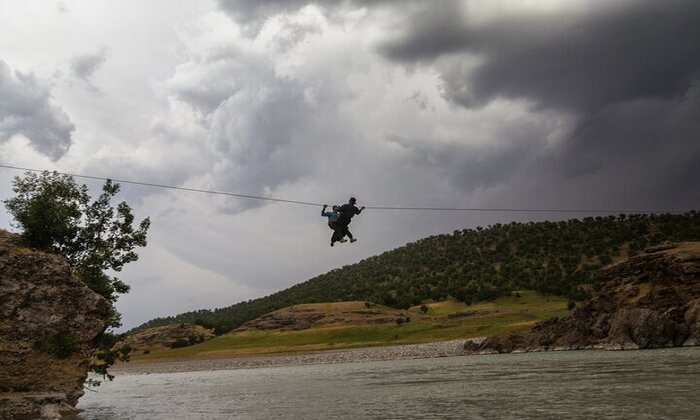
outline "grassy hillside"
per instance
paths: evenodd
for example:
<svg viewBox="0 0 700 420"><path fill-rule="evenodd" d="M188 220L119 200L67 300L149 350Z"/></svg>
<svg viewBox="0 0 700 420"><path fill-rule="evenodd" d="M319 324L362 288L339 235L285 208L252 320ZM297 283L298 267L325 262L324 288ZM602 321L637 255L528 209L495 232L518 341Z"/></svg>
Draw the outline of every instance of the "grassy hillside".
<svg viewBox="0 0 700 420"><path fill-rule="evenodd" d="M479 302L506 295L513 290L534 290L579 299L585 297L586 291L596 287L595 273L598 268L620 258L637 253L646 247L666 241L700 240L700 213L692 212L680 215L626 215L578 219L556 222L498 224L490 227L455 231L450 235L433 236L332 271L268 296L213 310L201 310L149 321L136 329L183 322L196 323L215 328L218 333L226 332L266 313L296 304L361 300L378 303L395 308L408 308L425 300L442 301L450 297L466 303Z"/></svg>
<svg viewBox="0 0 700 420"><path fill-rule="evenodd" d="M253 326L266 328L261 330L251 327L223 335L194 346L172 349L153 349L149 353L137 352L132 353L132 361L146 361L158 359L176 359L194 357L223 357L255 354L300 352L375 346L419 343L489 335L530 329L536 321L568 314L567 299L530 291L521 291L516 295L500 298L490 302L466 307L464 303L453 299L427 304L428 310L424 314L418 305L405 311L376 305L366 309L363 302L349 302L294 306L278 311L276 318L281 319L290 316L299 321L294 324L304 329L275 328L263 319ZM315 321L306 326L304 316ZM387 321L377 322L380 317L387 317Z"/></svg>

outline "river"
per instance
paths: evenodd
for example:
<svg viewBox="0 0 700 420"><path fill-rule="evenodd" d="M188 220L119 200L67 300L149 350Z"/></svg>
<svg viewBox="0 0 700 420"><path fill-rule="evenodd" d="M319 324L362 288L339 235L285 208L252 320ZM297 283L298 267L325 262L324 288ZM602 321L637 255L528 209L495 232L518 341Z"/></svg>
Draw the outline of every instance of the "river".
<svg viewBox="0 0 700 420"><path fill-rule="evenodd" d="M576 351L455 357L248 369L133 375L121 375L99 387L96 392L87 392L77 407L84 410L78 418L86 420L169 419L439 419L700 419L700 347L636 351Z"/></svg>

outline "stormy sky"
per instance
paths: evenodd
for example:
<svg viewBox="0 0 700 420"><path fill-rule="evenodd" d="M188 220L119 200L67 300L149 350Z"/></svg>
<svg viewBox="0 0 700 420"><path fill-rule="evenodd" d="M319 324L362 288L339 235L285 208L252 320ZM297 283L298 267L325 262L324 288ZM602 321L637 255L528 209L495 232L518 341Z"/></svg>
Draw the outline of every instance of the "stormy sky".
<svg viewBox="0 0 700 420"><path fill-rule="evenodd" d="M25 1L0 0L0 164L320 203L344 203L351 194L368 206L690 210L700 206L700 2L693 0L619 0L615 1L511 0L456 1L380 0L315 1L297 0ZM332 248L320 208L125 185L120 198L129 201L139 217L152 217L149 245L120 276L133 288L117 302L127 328L152 318L200 308L214 308L265 295L325 272L432 234L499 222L568 218L576 214L397 211L365 211L350 226L360 241ZM11 197L12 170L0 169L0 199ZM10 216L1 212L0 226L12 230ZM100 183L82 180L95 189Z"/></svg>

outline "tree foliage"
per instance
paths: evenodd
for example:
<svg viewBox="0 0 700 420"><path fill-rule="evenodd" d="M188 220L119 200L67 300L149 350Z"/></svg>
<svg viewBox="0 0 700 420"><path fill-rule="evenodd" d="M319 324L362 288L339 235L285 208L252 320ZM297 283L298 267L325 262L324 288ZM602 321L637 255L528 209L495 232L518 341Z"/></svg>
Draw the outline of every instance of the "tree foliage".
<svg viewBox="0 0 700 420"><path fill-rule="evenodd" d="M357 263L333 270L287 289L265 297L214 310L200 310L150 321L136 329L182 322L195 322L215 328L216 333L223 333L265 313L296 304L359 300L380 303L399 308L405 308L429 299L440 301L452 296L468 304L505 295L515 290L532 290L566 296L574 300L584 299L597 285L596 271L601 267L620 258L633 255L647 247L667 241L700 241L700 214L694 211L685 214L625 215L578 219L554 222L496 224L485 228L458 230L450 234L429 237Z"/></svg>
<svg viewBox="0 0 700 420"><path fill-rule="evenodd" d="M112 206L110 202L120 189L120 185L107 180L100 195L92 202L85 185L78 186L71 176L52 172L35 173L27 172L23 178L15 177L12 188L16 196L5 201L6 208L13 216L27 244L33 247L62 255L68 260L74 273L92 289L112 302L116 301L117 295L128 292L129 287L117 278L105 273L109 271L120 272L124 265L139 259L134 248L145 246L150 221L147 217L134 229L134 217L130 207L125 201Z"/></svg>
<svg viewBox="0 0 700 420"><path fill-rule="evenodd" d="M15 177L13 184L15 196L5 201L5 206L15 219L17 228L21 229L23 238L28 246L63 255L69 262L72 272L94 291L114 303L119 295L129 291L128 285L108 273L119 272L125 265L138 259L135 248L145 246L150 221L147 217L135 227L131 207L124 201L112 207L111 200L119 192L120 186L110 180L106 181L99 196L92 201L86 185L78 186L71 176L52 172L33 173L28 171L23 177ZM97 351L89 369L111 380L112 376L107 373L108 368L118 360L128 360L130 348L126 347L114 348L120 337L106 330L96 341ZM108 328L120 327L120 314L112 308L108 321ZM90 381L94 386L100 382Z"/></svg>

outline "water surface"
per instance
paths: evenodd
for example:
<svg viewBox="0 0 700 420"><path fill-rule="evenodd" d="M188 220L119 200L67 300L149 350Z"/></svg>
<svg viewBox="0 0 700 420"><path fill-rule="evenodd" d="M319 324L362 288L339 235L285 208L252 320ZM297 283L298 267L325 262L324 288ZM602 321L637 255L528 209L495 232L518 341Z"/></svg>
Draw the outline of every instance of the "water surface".
<svg viewBox="0 0 700 420"><path fill-rule="evenodd" d="M112 383L104 383L96 392L88 392L80 401L81 419L257 419L280 418L313 419L410 419L555 419L696 419L700 418L700 347L625 352L577 351L459 357L218 371L118 376Z"/></svg>

